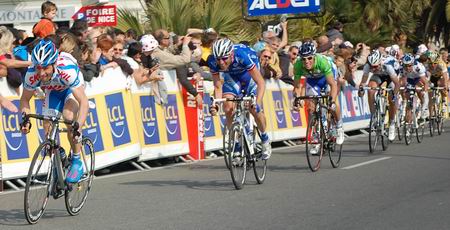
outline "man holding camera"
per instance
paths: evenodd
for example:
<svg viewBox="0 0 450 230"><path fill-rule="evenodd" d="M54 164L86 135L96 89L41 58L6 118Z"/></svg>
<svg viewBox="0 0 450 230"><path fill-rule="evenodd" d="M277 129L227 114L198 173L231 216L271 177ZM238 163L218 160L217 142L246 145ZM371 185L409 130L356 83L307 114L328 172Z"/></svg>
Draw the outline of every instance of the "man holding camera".
<svg viewBox="0 0 450 230"><path fill-rule="evenodd" d="M159 29L154 32L154 38L158 41L159 45L153 52L152 57L160 60L160 68L168 70L170 69L174 69L178 67L183 66L187 64L191 61L191 51L188 45L190 44L191 38L190 36L184 36L180 38L181 44L181 51L179 55L177 55L170 51L171 39L169 32L163 29Z"/></svg>

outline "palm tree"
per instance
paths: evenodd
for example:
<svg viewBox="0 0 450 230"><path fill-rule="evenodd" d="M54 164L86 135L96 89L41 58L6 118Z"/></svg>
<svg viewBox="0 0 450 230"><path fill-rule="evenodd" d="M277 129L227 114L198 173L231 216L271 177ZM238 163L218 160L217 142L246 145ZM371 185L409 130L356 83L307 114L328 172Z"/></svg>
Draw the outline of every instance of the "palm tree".
<svg viewBox="0 0 450 230"><path fill-rule="evenodd" d="M439 40L442 34L443 40L445 46L449 45L449 32L450 28L449 24L450 20L450 0L432 0L431 3L432 5L426 21L425 32L426 35L425 40Z"/></svg>

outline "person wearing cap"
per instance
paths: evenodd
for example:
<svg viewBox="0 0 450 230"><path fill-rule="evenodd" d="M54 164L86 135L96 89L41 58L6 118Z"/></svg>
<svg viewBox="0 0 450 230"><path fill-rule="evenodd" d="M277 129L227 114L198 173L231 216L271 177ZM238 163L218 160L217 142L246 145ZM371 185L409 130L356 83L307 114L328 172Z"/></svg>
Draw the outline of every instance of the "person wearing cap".
<svg viewBox="0 0 450 230"><path fill-rule="evenodd" d="M191 61L191 55L192 53L188 45L191 41L191 37L187 35L180 38L181 43L181 52L178 56L169 51L170 43L170 36L167 30L159 29L154 32L153 37L158 41L159 45L153 52L152 57L159 59L160 63L160 68L167 70L173 69L187 64Z"/></svg>

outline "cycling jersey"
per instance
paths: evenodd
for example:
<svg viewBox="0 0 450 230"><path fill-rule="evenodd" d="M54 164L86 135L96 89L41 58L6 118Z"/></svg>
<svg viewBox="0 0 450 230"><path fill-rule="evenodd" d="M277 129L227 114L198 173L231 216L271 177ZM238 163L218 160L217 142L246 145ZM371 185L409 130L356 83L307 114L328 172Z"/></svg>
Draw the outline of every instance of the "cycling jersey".
<svg viewBox="0 0 450 230"><path fill-rule="evenodd" d="M392 66L397 75L400 73L402 68L398 60L394 57L390 55L388 55L384 57L382 62L386 65L388 65Z"/></svg>
<svg viewBox="0 0 450 230"><path fill-rule="evenodd" d="M441 78L445 72L446 73L448 72L446 64L442 61L439 61L437 66L434 68L430 65L432 64L428 64L427 69L430 73L431 78Z"/></svg>
<svg viewBox="0 0 450 230"><path fill-rule="evenodd" d="M323 55L319 54L315 54L313 70L308 70L305 68L302 60L298 60L294 65L294 75L296 80L300 79L302 76L306 78L306 95L319 95L321 91L327 87L327 82L326 77L329 76L336 78L337 74L337 69L333 70L332 65L332 59Z"/></svg>
<svg viewBox="0 0 450 230"><path fill-rule="evenodd" d="M234 53L232 62L227 70L221 70L217 62L216 58L212 55L209 56L207 62L210 69L212 73L222 72L224 77L223 94L231 94L235 96L240 95L243 89L246 95L252 94L256 95L256 84L249 73L252 69L257 68L259 69L259 60L255 51L247 46L241 44L237 44L233 46Z"/></svg>
<svg viewBox="0 0 450 230"><path fill-rule="evenodd" d="M55 70L50 80L46 82L42 82L38 76L36 67L34 65L28 68L25 78L23 86L25 90L33 91L39 88L43 89L46 96L43 111L44 115L56 116L61 113L65 103L69 98L73 97L72 94L71 89L77 88L85 84L82 74L79 69L76 59L70 53L61 52L58 58L55 66Z"/></svg>
<svg viewBox="0 0 450 230"><path fill-rule="evenodd" d="M407 78L410 79L416 79L421 77L425 77L426 75L426 70L425 66L421 63L420 62L416 62L413 67L413 71L411 72L405 72L407 71L403 70L402 76Z"/></svg>
<svg viewBox="0 0 450 230"><path fill-rule="evenodd" d="M332 68L330 61L326 56L319 54L315 54L314 59L314 65L312 70L307 70L304 66L303 62L301 59L297 60L295 64L294 65L294 72L295 80L299 80L302 76L308 79L315 79L322 78L326 76L334 76Z"/></svg>

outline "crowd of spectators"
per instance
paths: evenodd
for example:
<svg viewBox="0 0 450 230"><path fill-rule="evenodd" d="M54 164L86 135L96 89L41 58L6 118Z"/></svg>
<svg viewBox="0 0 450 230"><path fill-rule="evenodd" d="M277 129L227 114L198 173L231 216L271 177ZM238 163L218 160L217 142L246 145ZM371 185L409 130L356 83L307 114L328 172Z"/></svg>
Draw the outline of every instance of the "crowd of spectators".
<svg viewBox="0 0 450 230"><path fill-rule="evenodd" d="M19 94L19 90L22 80L27 68L31 64L29 55L36 42L41 38L50 39L55 43L63 55L70 57L78 64L86 82L91 82L94 78L102 77L105 70L120 68L126 76L135 81L136 85L150 84L154 93L159 94L165 90L164 78L160 70L175 70L182 86L200 102L202 99L188 79L197 79L211 80L211 74L208 70L206 61L214 41L221 37L213 28L205 29L189 29L185 35L179 36L164 29L160 29L140 36L132 28L124 32L116 28L110 28L100 27L90 28L85 20L75 20L71 28L58 28L53 21L57 11L57 6L48 0L42 4L42 19L33 26L33 37L28 37L25 31L0 26L0 76L6 77L9 85ZM282 34L277 34L272 31L264 31L256 43L240 42L253 48L258 53L261 75L267 79L279 79L288 84L293 84L294 64L298 59L299 49L303 41L288 43L288 21L280 22ZM361 68L366 63L368 55L372 49L378 49L384 52L388 45L378 44L371 47L362 43L354 45L350 42L345 40L343 33L344 25L337 21L326 34L318 37L313 41L317 44L317 52L330 57L338 69L339 77L341 84L346 81L355 86L352 77L354 71ZM399 49L405 47L407 38L403 35L396 35L395 40L398 44ZM159 102L164 103L164 95L158 95L162 97ZM441 50L444 57L446 50ZM4 99L0 97L2 104Z"/></svg>

